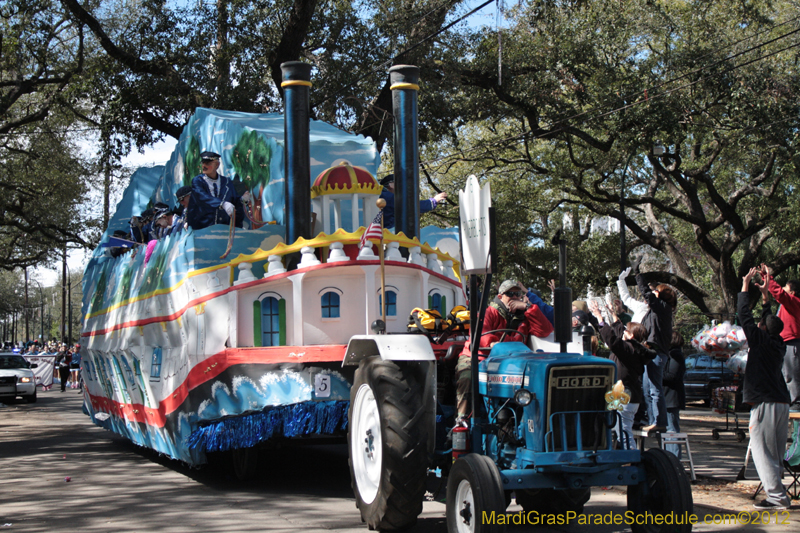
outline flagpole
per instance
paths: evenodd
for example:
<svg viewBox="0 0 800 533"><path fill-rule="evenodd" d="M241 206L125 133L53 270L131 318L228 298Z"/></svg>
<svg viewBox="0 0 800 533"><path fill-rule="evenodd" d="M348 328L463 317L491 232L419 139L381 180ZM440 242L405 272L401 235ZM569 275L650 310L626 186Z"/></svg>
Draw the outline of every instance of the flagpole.
<svg viewBox="0 0 800 533"><path fill-rule="evenodd" d="M379 244L380 274L381 272L381 285L382 319L385 325L386 323L386 308L385 277L384 252L383 241L383 218L381 215L380 220L381 234ZM381 211L385 206L386 202L383 198L379 198L375 203Z"/></svg>

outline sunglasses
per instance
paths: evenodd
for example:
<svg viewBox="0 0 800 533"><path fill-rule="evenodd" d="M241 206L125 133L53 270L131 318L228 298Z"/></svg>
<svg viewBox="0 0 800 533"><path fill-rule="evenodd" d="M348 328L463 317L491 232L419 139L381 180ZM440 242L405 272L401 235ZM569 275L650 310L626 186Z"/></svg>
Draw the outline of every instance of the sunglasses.
<svg viewBox="0 0 800 533"><path fill-rule="evenodd" d="M523 292L519 291L506 291L505 294L506 295L510 297L519 297L523 296Z"/></svg>
<svg viewBox="0 0 800 533"><path fill-rule="evenodd" d="M213 162L215 160L211 159L202 159L201 162L203 164L209 164Z"/></svg>

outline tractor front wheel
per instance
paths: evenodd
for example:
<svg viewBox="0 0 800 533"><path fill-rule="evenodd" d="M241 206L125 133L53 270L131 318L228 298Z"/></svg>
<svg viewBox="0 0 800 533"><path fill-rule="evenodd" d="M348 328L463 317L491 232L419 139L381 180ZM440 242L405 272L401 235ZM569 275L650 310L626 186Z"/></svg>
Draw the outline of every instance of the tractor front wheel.
<svg viewBox="0 0 800 533"><path fill-rule="evenodd" d="M646 476L645 482L628 487L628 510L634 512L634 519L631 525L632 533L689 533L693 527L688 518L693 511L693 502L690 482L685 470L675 455L661 449L651 449L641 453ZM651 517L657 516L666 517L672 515L669 526L661 520L661 525L655 524ZM649 515L652 519L644 520Z"/></svg>
<svg viewBox="0 0 800 533"><path fill-rule="evenodd" d="M476 454L468 454L455 462L449 474L447 488L446 513L448 533L499 533L505 531L505 497L499 473L496 466L488 457Z"/></svg>
<svg viewBox="0 0 800 533"><path fill-rule="evenodd" d="M398 364L375 356L363 360L356 371L351 393L348 439L350 458L351 482L362 519L372 529L386 531L403 530L413 526L422 511L430 453L432 453L435 434L435 384L427 379L427 362L405 362Z"/></svg>

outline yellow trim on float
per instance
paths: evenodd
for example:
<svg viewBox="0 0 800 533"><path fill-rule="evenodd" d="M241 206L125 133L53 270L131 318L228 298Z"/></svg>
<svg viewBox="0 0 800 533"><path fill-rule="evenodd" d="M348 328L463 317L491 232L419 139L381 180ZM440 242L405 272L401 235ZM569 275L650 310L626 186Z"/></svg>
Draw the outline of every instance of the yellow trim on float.
<svg viewBox="0 0 800 533"><path fill-rule="evenodd" d="M311 87L312 85L313 84L309 81L301 80L287 80L289 81L284 81L281 83L281 87L298 86L302 86Z"/></svg>
<svg viewBox="0 0 800 533"><path fill-rule="evenodd" d="M419 85L410 83L397 83L390 86L390 90L401 89L407 89L412 90L419 91Z"/></svg>
<svg viewBox="0 0 800 533"><path fill-rule="evenodd" d="M161 295L168 294L178 289L190 278L228 268L229 272L230 283L232 287L235 276L236 267L243 262L253 263L259 261L266 261L270 255L286 255L291 253L300 252L302 248L307 247L317 248L328 247L333 243L338 242L345 244L358 244L365 230L363 226L354 232L350 233L341 228L330 234L320 233L313 239L300 238L294 243L290 245L279 243L271 249L265 251L260 248L250 255L241 254L227 263L190 271L173 286L160 289L128 299L96 312L87 314L84 319L89 319L101 316L121 307ZM383 243L397 242L402 246L408 248L417 246L421 247L421 252L426 254L435 253L441 261L449 260L453 261L453 269L457 279L461 282L460 262L449 255L431 246L427 243L421 243L418 238L409 238L402 232L395 234L384 228L383 233Z"/></svg>

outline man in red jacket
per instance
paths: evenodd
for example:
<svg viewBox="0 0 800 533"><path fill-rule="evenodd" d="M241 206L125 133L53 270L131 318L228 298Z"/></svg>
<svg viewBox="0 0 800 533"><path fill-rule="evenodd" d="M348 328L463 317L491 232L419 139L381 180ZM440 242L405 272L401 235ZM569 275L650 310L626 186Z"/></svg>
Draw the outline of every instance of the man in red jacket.
<svg viewBox="0 0 800 533"><path fill-rule="evenodd" d="M526 342L529 336L546 337L553 332L553 326L536 304L531 304L526 297L527 289L521 284L513 280L506 280L500 286L497 297L487 307L484 319L480 344L481 348L489 348L500 342L507 342L511 341ZM471 344L467 342L462 351L456 368L457 382L457 405L459 418L468 416L471 402ZM503 329L516 331L517 333L505 331L490 332Z"/></svg>
<svg viewBox="0 0 800 533"><path fill-rule="evenodd" d="M760 268L760 273L763 280L767 285L770 293L780 305L777 317L782 320L784 325L781 336L785 343L786 349L783 366L783 374L791 395L791 409L800 409L800 349L800 299L800 280L789 280L782 288L772 277L772 271L763 263Z"/></svg>

